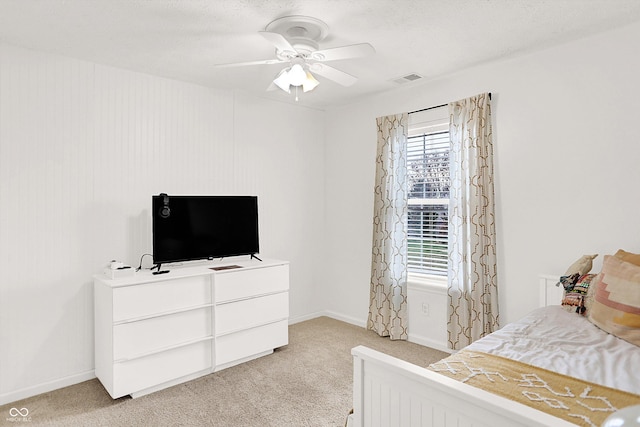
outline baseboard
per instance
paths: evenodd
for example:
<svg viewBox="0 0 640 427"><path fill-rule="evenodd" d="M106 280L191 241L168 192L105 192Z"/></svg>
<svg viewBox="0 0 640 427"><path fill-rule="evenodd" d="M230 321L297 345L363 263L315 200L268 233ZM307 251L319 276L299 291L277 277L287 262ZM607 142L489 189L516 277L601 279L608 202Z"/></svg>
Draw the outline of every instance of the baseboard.
<svg viewBox="0 0 640 427"><path fill-rule="evenodd" d="M366 320L359 319L328 310L326 310L323 315L328 317L348 323L359 327L366 328L367 324Z"/></svg>
<svg viewBox="0 0 640 427"><path fill-rule="evenodd" d="M357 319L353 317L344 315L330 310L323 310L310 314L289 319L289 324L293 324L323 316L328 317L358 326L366 329L366 321L361 319ZM447 353L452 353L455 352L447 347L446 342L441 342L415 334L408 333L408 341L417 344Z"/></svg>
<svg viewBox="0 0 640 427"><path fill-rule="evenodd" d="M311 320L325 315L319 312L315 312L315 313L308 314L301 316L291 317L290 316L288 321L289 325L291 325L305 321Z"/></svg>
<svg viewBox="0 0 640 427"><path fill-rule="evenodd" d="M317 312L301 316L294 317L289 319L289 323L290 325L304 321L311 320L320 317L329 317L333 319L338 320L355 325L361 327L366 328L366 321L349 316L347 316L328 310L323 310Z"/></svg>
<svg viewBox="0 0 640 427"><path fill-rule="evenodd" d="M454 351L450 349L446 345L446 343L435 340L418 335L409 333L408 336L408 341L417 344L431 348L437 350L448 353L453 353Z"/></svg>
<svg viewBox="0 0 640 427"><path fill-rule="evenodd" d="M24 388L14 391L2 394L0 394L0 405L3 405L51 391L76 384L96 378L94 369L85 372L61 378L48 382Z"/></svg>

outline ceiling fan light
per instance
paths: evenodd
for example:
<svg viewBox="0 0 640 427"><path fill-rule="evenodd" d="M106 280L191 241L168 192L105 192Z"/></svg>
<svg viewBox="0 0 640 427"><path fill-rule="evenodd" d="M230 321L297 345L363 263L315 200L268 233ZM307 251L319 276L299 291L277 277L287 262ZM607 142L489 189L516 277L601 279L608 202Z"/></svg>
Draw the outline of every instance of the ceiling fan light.
<svg viewBox="0 0 640 427"><path fill-rule="evenodd" d="M284 91L288 93L290 93L290 85L291 85L290 81L289 72L287 68L284 68L273 81L274 84Z"/></svg>
<svg viewBox="0 0 640 427"><path fill-rule="evenodd" d="M303 92L307 92L313 90L315 87L319 85L319 83L310 72L306 71L306 78L302 85L303 87Z"/></svg>
<svg viewBox="0 0 640 427"><path fill-rule="evenodd" d="M300 64L294 64L291 68L288 74L290 84L294 86L300 86L304 83L307 78L306 72Z"/></svg>

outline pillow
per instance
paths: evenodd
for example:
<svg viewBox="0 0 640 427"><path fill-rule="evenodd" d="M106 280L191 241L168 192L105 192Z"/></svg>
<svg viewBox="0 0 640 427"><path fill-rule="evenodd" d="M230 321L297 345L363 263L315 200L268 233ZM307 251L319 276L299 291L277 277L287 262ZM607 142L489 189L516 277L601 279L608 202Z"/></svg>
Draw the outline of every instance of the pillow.
<svg viewBox="0 0 640 427"><path fill-rule="evenodd" d="M598 254L592 255L585 255L580 258L576 261L569 267L565 273L565 276L569 276L574 274L578 274L582 275L586 274L590 272L592 268L592 260L596 258Z"/></svg>
<svg viewBox="0 0 640 427"><path fill-rule="evenodd" d="M640 266L640 254L636 254L632 253L620 249L613 255L616 257L624 261ZM590 310L591 305L593 301L596 287L596 284L599 280L599 278L595 278L592 282L592 286L590 286L585 300L586 313Z"/></svg>
<svg viewBox="0 0 640 427"><path fill-rule="evenodd" d="M635 265L640 266L640 254L636 254L624 251L625 250L620 249L613 255L616 257L624 261L631 263Z"/></svg>
<svg viewBox="0 0 640 427"><path fill-rule="evenodd" d="M562 276L561 276L558 283L555 285L558 286L562 285L565 291L571 291L581 276L582 275L578 273L570 275Z"/></svg>
<svg viewBox="0 0 640 427"><path fill-rule="evenodd" d="M598 273L591 281L591 283L588 289L587 294L584 298L585 312L588 314L591 308L594 298L595 292L597 285L601 279L602 273Z"/></svg>
<svg viewBox="0 0 640 427"><path fill-rule="evenodd" d="M562 285L566 291L570 291L573 287L579 278L581 276L588 273L592 268L592 260L598 256L598 253L593 255L585 255L580 258L571 265L567 270L564 275L560 277L559 282L555 285L559 287Z"/></svg>
<svg viewBox="0 0 640 427"><path fill-rule="evenodd" d="M594 298L588 313L589 321L600 328L624 340L634 344L640 346L640 266L624 261L618 257L608 255L604 257L603 269L596 282L594 282L595 288Z"/></svg>
<svg viewBox="0 0 640 427"><path fill-rule="evenodd" d="M565 288L564 296L561 305L566 311L578 313L585 316L587 312L587 295L592 283L597 275L595 274L585 274L579 276L571 287L570 289Z"/></svg>

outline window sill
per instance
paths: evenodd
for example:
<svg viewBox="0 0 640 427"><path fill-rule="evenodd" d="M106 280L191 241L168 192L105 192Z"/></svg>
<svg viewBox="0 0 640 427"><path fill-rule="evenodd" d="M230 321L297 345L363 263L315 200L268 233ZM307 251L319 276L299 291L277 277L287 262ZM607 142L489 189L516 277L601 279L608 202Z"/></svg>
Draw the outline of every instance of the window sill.
<svg viewBox="0 0 640 427"><path fill-rule="evenodd" d="M446 294L447 288L447 278L445 277L428 275L418 274L408 274L407 287L416 290L428 291Z"/></svg>

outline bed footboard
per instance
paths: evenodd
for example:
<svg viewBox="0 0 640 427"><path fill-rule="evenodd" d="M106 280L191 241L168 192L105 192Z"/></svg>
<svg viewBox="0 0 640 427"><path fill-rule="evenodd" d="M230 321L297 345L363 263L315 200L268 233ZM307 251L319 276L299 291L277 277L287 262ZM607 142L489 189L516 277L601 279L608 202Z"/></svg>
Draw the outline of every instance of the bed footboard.
<svg viewBox="0 0 640 427"><path fill-rule="evenodd" d="M437 427L511 427L515 426L540 427L570 427L575 425L550 415L441 375L437 373L363 346L359 346L352 349L354 363L353 388L354 411L350 418L351 427L402 427L406 426Z"/></svg>

